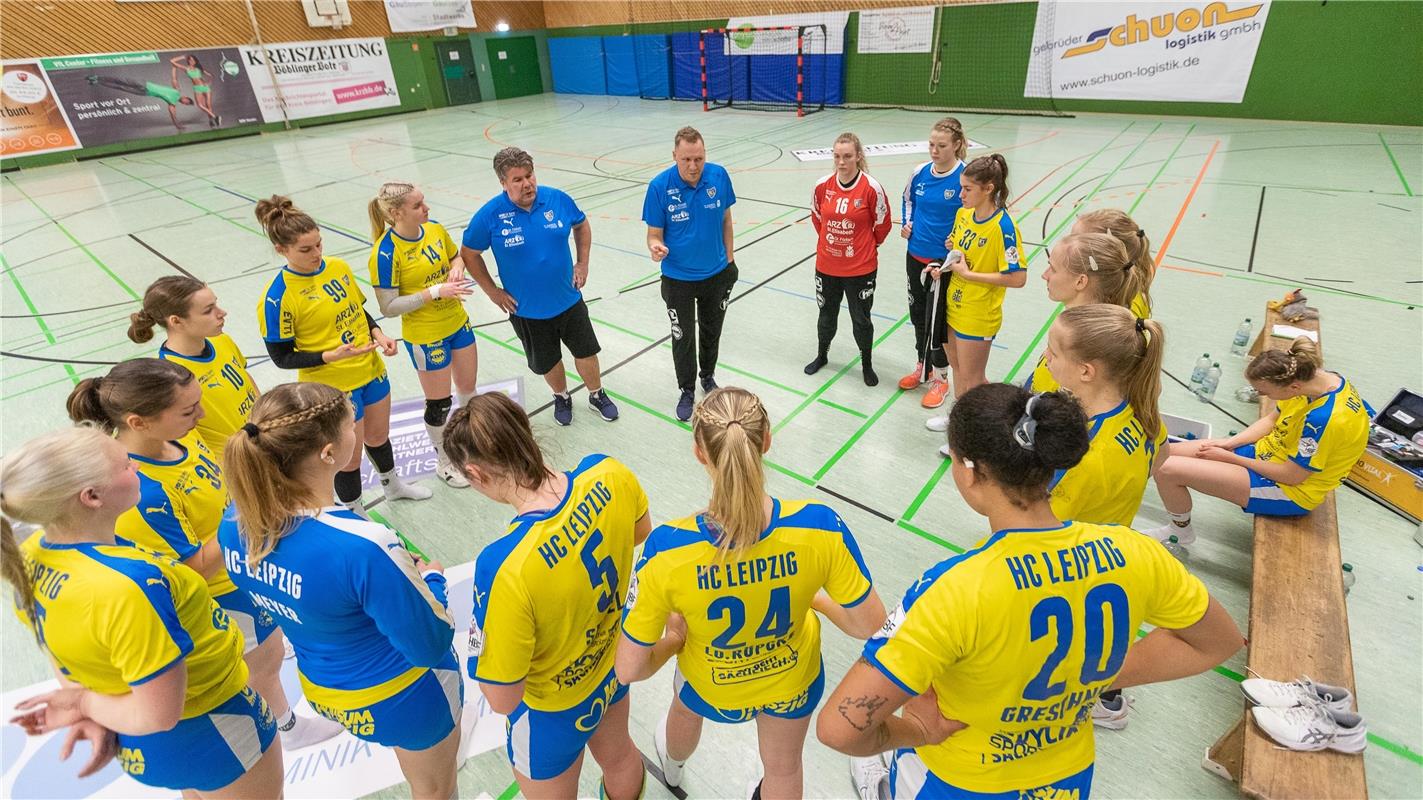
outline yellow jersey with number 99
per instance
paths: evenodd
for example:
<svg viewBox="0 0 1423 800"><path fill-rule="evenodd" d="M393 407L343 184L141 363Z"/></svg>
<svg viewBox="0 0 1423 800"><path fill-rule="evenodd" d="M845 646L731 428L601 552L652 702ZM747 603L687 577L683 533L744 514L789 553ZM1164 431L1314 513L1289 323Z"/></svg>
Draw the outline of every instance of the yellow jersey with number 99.
<svg viewBox="0 0 1423 800"><path fill-rule="evenodd" d="M1047 529L997 531L972 550L932 567L908 589L903 600L864 648L863 658L911 696L935 689L940 713L969 726L940 743L916 748L930 772L952 785L973 792L994 793L1039 787L1078 773L1092 764L1095 756L1091 709L1096 698L1111 685L1142 622L1179 630L1201 621L1209 600L1207 589L1156 541L1130 528L1074 522Z"/></svg>
<svg viewBox="0 0 1423 800"><path fill-rule="evenodd" d="M1057 472L1050 487L1051 506L1054 514L1064 520L1130 526L1138 512L1157 455L1166 442L1167 435L1164 424L1160 424L1154 437L1148 436L1129 402L1123 400L1116 408L1088 418L1090 442L1089 449L1080 462L1068 470Z"/></svg>
<svg viewBox="0 0 1423 800"><path fill-rule="evenodd" d="M1019 255L1017 228L1005 209L1000 208L985 221L977 221L972 208L961 208L957 213L950 237L956 250L962 252L970 270L976 273L1009 273L1023 270ZM1007 287L966 280L958 275L951 275L947 291L947 321L955 333L966 337L984 339L994 337L1002 325L1002 304Z"/></svg>
<svg viewBox="0 0 1423 800"><path fill-rule="evenodd" d="M300 273L285 267L273 278L258 308L260 333L267 342L292 342L297 351L319 353L335 349L343 344L365 346L372 341L364 307L365 299L348 264L339 257L325 258L316 273ZM344 392L353 391L384 375L385 368L378 350L298 371L299 380L324 383Z"/></svg>
<svg viewBox="0 0 1423 800"><path fill-rule="evenodd" d="M419 237L412 240L401 237L392 228L388 228L372 250L369 260L370 279L374 287L380 289L396 289L401 296L419 293L425 289L446 282L451 268L451 261L458 256L459 250L444 227L434 221L422 225ZM410 344L432 344L453 335L470 319L459 298L446 298L427 303L414 311L401 315L402 338Z"/></svg>
<svg viewBox="0 0 1423 800"><path fill-rule="evenodd" d="M159 358L179 364L194 374L201 388L201 402L204 414L197 424L196 430L213 455L213 460L220 463L228 437L244 424L258 395L256 384L246 369L247 361L235 342L226 333L207 339L203 353L197 356L188 356L171 350L165 345L160 347Z"/></svg>
<svg viewBox="0 0 1423 800"><path fill-rule="evenodd" d="M851 608L869 597L872 581L855 540L837 513L819 502L773 500L771 521L759 541L745 550L722 553L718 547L720 532L703 514L672 521L654 530L645 544L623 623L624 634L639 644L650 647L661 637L668 616L676 611L686 618L687 640L677 657L679 670L698 695L719 709L741 710L782 703L805 691L821 671L820 621L810 605L821 588L840 605Z"/></svg>

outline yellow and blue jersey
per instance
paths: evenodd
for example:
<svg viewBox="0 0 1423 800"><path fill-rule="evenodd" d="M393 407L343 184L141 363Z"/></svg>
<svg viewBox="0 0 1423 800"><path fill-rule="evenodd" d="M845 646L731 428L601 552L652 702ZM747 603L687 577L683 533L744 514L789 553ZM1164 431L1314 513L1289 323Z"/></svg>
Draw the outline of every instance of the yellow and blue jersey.
<svg viewBox="0 0 1423 800"><path fill-rule="evenodd" d="M1166 442L1167 435L1164 424L1160 424L1155 436L1148 436L1129 402L1123 400L1115 408L1088 418L1090 442L1089 449L1080 462L1068 470L1057 472L1050 487L1052 512L1059 518L1085 522L1130 526L1138 512L1157 455Z"/></svg>
<svg viewBox="0 0 1423 800"><path fill-rule="evenodd" d="M193 373L201 388L201 400L204 416L198 421L196 430L213 455L213 460L220 463L228 437L245 423L258 395L257 387L247 370L246 358L231 337L226 334L220 334L207 340L203 353L195 357L171 351L166 345L160 347L159 358L178 364Z"/></svg>
<svg viewBox="0 0 1423 800"><path fill-rule="evenodd" d="M247 592L255 605L270 612L295 650L300 680L307 698L329 716L340 717L339 711L369 707L403 692L437 666L454 668L453 642L454 628L446 607L446 580L440 573L418 574L411 556L395 532L340 506L299 518L271 553L255 564L248 561L246 547L232 514L223 519L218 535L225 565L238 589Z"/></svg>
<svg viewBox="0 0 1423 800"><path fill-rule="evenodd" d="M65 677L103 695L124 695L183 660L188 672L182 719L189 719L209 712L246 688L248 671L243 658L243 637L212 598L201 576L170 558L135 547L119 538L117 545L49 543L38 532L21 545L36 597L38 634L47 653Z"/></svg>
<svg viewBox="0 0 1423 800"><path fill-rule="evenodd" d="M1053 392L1059 390L1061 386L1051 372L1047 365L1047 355L1045 350L1041 355L1028 379L1023 383L1023 387L1029 391L1039 393ZM1137 295L1131 304L1129 309L1139 319L1150 319L1149 308L1141 295Z"/></svg>
<svg viewBox="0 0 1423 800"><path fill-rule="evenodd" d="M972 550L937 564L909 588L903 600L864 648L863 658L911 696L935 689L940 713L969 727L939 743L916 749L932 774L964 790L988 793L1042 786L1081 772L1094 762L1094 740L1090 712L1096 697L1111 685L1142 622L1179 630L1201 621L1209 600L1207 589L1156 541L1127 527L1071 522L1049 529L997 531Z"/></svg>
<svg viewBox="0 0 1423 800"><path fill-rule="evenodd" d="M1304 395L1276 403L1279 416L1271 431L1255 443L1255 454L1260 460L1278 462L1291 461L1308 470L1310 475L1299 485L1278 484L1287 497L1302 508L1312 509L1319 505L1350 471L1367 445L1373 411L1361 397L1353 384L1341 376L1340 385L1334 390L1312 399Z"/></svg>
<svg viewBox="0 0 1423 800"><path fill-rule="evenodd" d="M421 226L420 235L415 239L405 239L389 227L372 249L369 261L370 278L374 288L398 290L401 296L419 293L430 287L446 282L451 268L451 261L458 256L459 250L444 227L438 223L429 222ZM400 317L403 341L413 344L428 344L440 341L452 335L470 320L459 298L438 299Z"/></svg>
<svg viewBox="0 0 1423 800"><path fill-rule="evenodd" d="M1005 209L1000 208L985 221L976 220L973 208L962 208L957 211L951 236L955 250L962 252L970 270L981 274L1010 273L1026 268L1020 263L1018 229ZM947 321L956 333L970 338L992 338L1002 325L1002 304L1007 287L969 281L957 275L951 275L947 295Z"/></svg>
<svg viewBox="0 0 1423 800"><path fill-rule="evenodd" d="M649 503L635 475L618 460L593 453L567 474L568 489L561 503L551 510L522 514L513 519L506 534L482 550L476 561L474 584L474 619L467 667L470 677L485 683L510 684L524 681L524 703L538 711L558 711L573 707L599 688L613 667L619 621L632 573L635 523L647 513Z"/></svg>
<svg viewBox="0 0 1423 800"><path fill-rule="evenodd" d="M743 550L723 553L718 547L719 529L702 514L683 518L658 527L645 543L623 621L623 632L632 640L647 647L659 640L670 613L682 613L687 623L687 642L677 657L679 670L698 696L714 707L725 709L757 708L781 702L800 694L821 674L820 623L810 604L821 589L842 606L852 607L867 599L873 584L856 542L839 515L825 505L809 501L780 501L773 500L772 520L757 543Z"/></svg>
<svg viewBox="0 0 1423 800"><path fill-rule="evenodd" d="M174 443L183 453L173 461L157 461L132 454L128 456L137 465L140 487L140 496L137 505L121 514L116 523L116 534L143 548L179 561L190 558L215 536L229 502L229 498L217 460L198 434L194 432ZM236 590L226 571L220 570L208 579L211 596L219 597Z"/></svg>
<svg viewBox="0 0 1423 800"><path fill-rule="evenodd" d="M270 342L291 342L297 351L320 353L348 344L360 347L372 342L364 306L365 298L348 264L340 258L328 257L315 273L303 274L284 267L271 281L258 308L259 329L264 340ZM386 371L379 352L374 350L366 354L298 371L299 380L324 383L345 392L353 391L383 376Z"/></svg>

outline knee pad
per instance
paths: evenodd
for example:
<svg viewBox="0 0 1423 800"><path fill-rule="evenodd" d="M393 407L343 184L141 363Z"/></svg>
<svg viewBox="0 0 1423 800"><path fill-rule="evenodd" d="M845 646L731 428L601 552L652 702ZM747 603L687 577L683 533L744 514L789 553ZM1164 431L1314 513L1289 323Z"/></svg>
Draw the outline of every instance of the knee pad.
<svg viewBox="0 0 1423 800"><path fill-rule="evenodd" d="M435 400L427 399L424 414L424 420L426 424L435 427L443 426L447 420L453 403L452 397L448 396L441 399Z"/></svg>

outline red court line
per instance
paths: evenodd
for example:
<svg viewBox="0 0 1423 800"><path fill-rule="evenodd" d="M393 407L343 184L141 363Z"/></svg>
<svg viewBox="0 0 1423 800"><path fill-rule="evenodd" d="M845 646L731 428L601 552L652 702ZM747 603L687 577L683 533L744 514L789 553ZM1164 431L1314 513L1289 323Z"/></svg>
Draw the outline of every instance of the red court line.
<svg viewBox="0 0 1423 800"><path fill-rule="evenodd" d="M1220 140L1216 139L1205 161L1199 171L1191 188L1161 246L1156 255L1157 263L1164 262L1166 254L1187 211L1220 144Z"/></svg>
<svg viewBox="0 0 1423 800"><path fill-rule="evenodd" d="M1223 273L1173 265L1161 264L1157 264L1158 268L1170 269L1170 270L1215 277L1224 277Z"/></svg>

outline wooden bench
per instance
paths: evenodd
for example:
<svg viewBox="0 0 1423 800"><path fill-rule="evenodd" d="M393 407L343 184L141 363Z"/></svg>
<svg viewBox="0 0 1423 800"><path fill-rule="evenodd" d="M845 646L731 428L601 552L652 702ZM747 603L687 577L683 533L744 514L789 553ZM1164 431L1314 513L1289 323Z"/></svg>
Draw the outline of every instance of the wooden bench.
<svg viewBox="0 0 1423 800"><path fill-rule="evenodd" d="M1247 665L1261 677L1287 682L1303 675L1355 691L1334 492L1322 504L1302 517L1255 516ZM1242 718L1210 748L1202 766L1235 782L1245 797L1284 800L1295 798L1367 798L1363 755L1330 751L1299 752L1282 749L1258 728L1246 705ZM1263 330L1251 351L1252 355L1264 349L1287 349L1291 341L1269 335L1275 324L1284 322L1275 311L1268 309ZM1287 324L1319 333L1318 319ZM1273 401L1261 399L1261 417L1273 411Z"/></svg>

